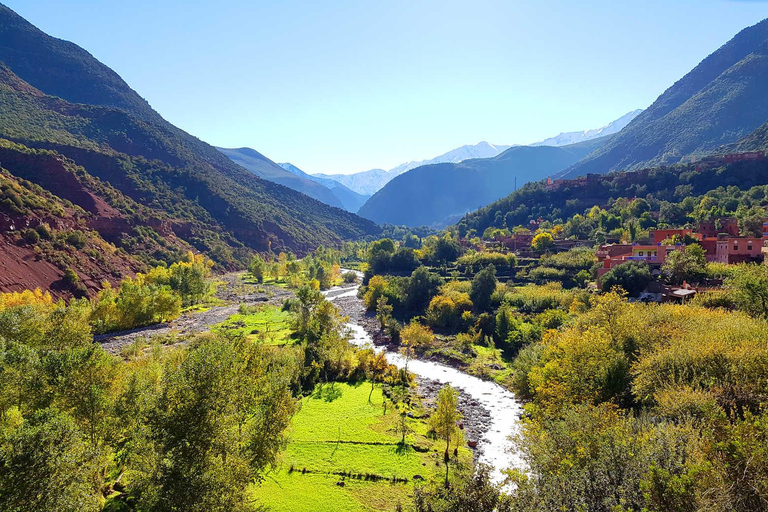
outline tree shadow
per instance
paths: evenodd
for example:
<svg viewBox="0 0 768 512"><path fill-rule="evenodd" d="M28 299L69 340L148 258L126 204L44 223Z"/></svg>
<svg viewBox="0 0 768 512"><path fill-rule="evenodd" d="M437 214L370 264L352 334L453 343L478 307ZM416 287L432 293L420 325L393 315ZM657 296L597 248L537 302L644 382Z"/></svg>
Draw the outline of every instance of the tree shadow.
<svg viewBox="0 0 768 512"><path fill-rule="evenodd" d="M410 454L415 453L413 446L407 443L397 443L395 450L396 455L401 456L406 456Z"/></svg>
<svg viewBox="0 0 768 512"><path fill-rule="evenodd" d="M327 402L332 402L342 396L342 392L341 388L336 386L334 382L329 384L322 384L317 386L311 396L314 399L323 400Z"/></svg>

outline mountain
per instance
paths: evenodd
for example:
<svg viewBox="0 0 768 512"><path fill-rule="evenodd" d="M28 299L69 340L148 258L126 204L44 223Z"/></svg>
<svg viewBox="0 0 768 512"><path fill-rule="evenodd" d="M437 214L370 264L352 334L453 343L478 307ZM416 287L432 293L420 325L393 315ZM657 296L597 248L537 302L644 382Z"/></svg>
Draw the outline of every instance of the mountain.
<svg viewBox="0 0 768 512"><path fill-rule="evenodd" d="M758 151L768 151L768 122L766 122L749 135L741 139L736 143L725 148L724 147L724 152L736 153Z"/></svg>
<svg viewBox="0 0 768 512"><path fill-rule="evenodd" d="M513 146L507 145L496 145L483 141L474 145L465 145L428 160L406 162L388 170L376 169L347 175L339 174L332 175L318 174L313 176L331 179L342 184L360 194L371 196L383 187L394 178L412 169L423 166L440 163L457 163L471 159L495 157ZM643 110L635 110L608 124L602 128L587 130L580 132L567 132L529 145L534 146L559 146L568 145L595 139L616 133L621 130Z"/></svg>
<svg viewBox="0 0 768 512"><path fill-rule="evenodd" d="M281 163L277 164L287 171L302 177L313 181L329 189L341 204L345 210L356 213L370 196L361 194L354 191L335 180L329 178L325 178L308 174L297 167L290 163Z"/></svg>
<svg viewBox="0 0 768 512"><path fill-rule="evenodd" d="M607 141L610 136L574 145L560 147L542 146L537 147L521 146L512 147L492 158L467 160L459 163L445 163L422 166L402 174L391 181L369 199L359 211L360 215L376 222L398 225L443 227L455 221L468 212L477 209L514 191L516 183L520 186L527 182L540 180L560 171L576 162Z"/></svg>
<svg viewBox="0 0 768 512"><path fill-rule="evenodd" d="M335 174L331 175L319 173L312 175L319 178L331 179L345 186L359 194L369 196L374 194L393 178L398 175L396 173L387 171L382 169L374 169L347 175L341 174Z"/></svg>
<svg viewBox="0 0 768 512"><path fill-rule="evenodd" d="M257 176L269 181L280 184L307 195L324 203L339 208L343 208L342 202L326 187L308 178L290 172L255 150L248 148L233 149L217 147L216 149L224 154L237 164L250 171Z"/></svg>
<svg viewBox="0 0 768 512"><path fill-rule="evenodd" d="M78 46L46 35L0 3L0 96L0 137L34 151L45 150L94 182L106 185L89 194L69 194L67 186L55 193L52 189L64 186L46 174L46 167L35 168L35 158L20 151L12 161L2 161L3 168L12 175L25 170L26 179L87 212L94 231L129 253L151 238L161 245L156 255L143 253L144 262L151 263L151 258L167 260L184 246L206 252L223 267L243 267L254 251L289 249L301 254L319 245L336 245L347 239L377 233L379 228L371 222L315 200L283 186L254 176L212 147L167 122L117 75ZM88 210L93 202L110 204L110 213ZM179 238L178 243L166 243L165 239Z"/></svg>
<svg viewBox="0 0 768 512"><path fill-rule="evenodd" d="M464 237L471 229L480 234L490 227L500 227L528 226L531 221L546 220L560 224L578 214L583 217L566 226L566 235L584 237L584 225L594 221L585 220L585 213L595 206L609 208L618 198L643 198L650 204L653 211L661 215L661 221L682 224L691 221L682 202L692 197L698 205L700 195L707 194L712 201L714 210L732 214L740 203L731 201L735 196L733 190L745 191L751 204L757 204L750 188L768 185L768 159L732 161L724 160L717 165L702 168L696 163L680 163L669 166L641 169L632 172L620 171L602 175L591 175L585 178L558 182L549 187L542 182L532 182L506 197L467 215L457 223L458 233Z"/></svg>
<svg viewBox="0 0 768 512"><path fill-rule="evenodd" d="M651 106L639 115L607 144L564 172L563 178L622 169L632 169L672 163L711 152L723 145L732 143L750 134L768 120L768 19L745 29L705 59L690 72L664 92Z"/></svg>
<svg viewBox="0 0 768 512"><path fill-rule="evenodd" d="M529 145L534 146L560 146L578 143L613 134L620 131L642 112L642 109L637 109L602 127L597 129L593 129L577 132L564 132L554 137L548 138Z"/></svg>
<svg viewBox="0 0 768 512"><path fill-rule="evenodd" d="M333 180L362 195L370 196L374 194L390 181L405 172L421 166L440 163L455 163L474 158L488 158L498 155L511 146L496 145L483 141L474 145L465 145L428 160L406 162L389 170L375 169L347 175L341 174L330 175L324 174L315 174L314 176Z"/></svg>

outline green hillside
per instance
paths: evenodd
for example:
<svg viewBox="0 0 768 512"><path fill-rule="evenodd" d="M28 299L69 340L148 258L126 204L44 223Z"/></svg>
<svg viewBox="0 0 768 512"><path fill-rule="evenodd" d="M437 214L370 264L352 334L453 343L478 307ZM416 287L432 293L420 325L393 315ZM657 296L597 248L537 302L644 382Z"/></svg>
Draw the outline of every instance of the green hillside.
<svg viewBox="0 0 768 512"><path fill-rule="evenodd" d="M283 168L257 151L250 148L243 148L233 149L216 147L234 162L262 178L269 181L280 184L300 192L326 204L340 208L344 208L342 204L332 191L324 186L311 180L297 175Z"/></svg>
<svg viewBox="0 0 768 512"><path fill-rule="evenodd" d="M558 188L548 190L543 182L529 183L520 190L508 196L464 217L458 224L459 233L463 235L472 229L481 234L489 227L498 228L525 225L540 219L560 223L597 205L603 207L621 198L643 198L657 211L665 211L671 216L679 208L674 205L689 198L686 208L693 209L696 203L692 198L714 191L715 195L725 195L726 190L737 189L744 190L768 184L768 160L751 162L747 161L727 164L706 169L697 169L695 164L680 164L673 166L614 173L583 180L566 182ZM763 199L763 190L757 193L756 199Z"/></svg>
<svg viewBox="0 0 768 512"><path fill-rule="evenodd" d="M178 219L203 222L221 235L214 245L194 231L181 234L195 245L214 253L215 258L230 265L237 264L231 253L243 250L264 250L285 248L301 253L323 244L339 244L342 240L376 233L378 229L373 223L319 202L285 187L257 178L209 145L166 122L117 75L77 46L45 35L4 6L0 6L0 61L5 64L0 70L0 136L34 147L55 150L139 203Z"/></svg>
<svg viewBox="0 0 768 512"><path fill-rule="evenodd" d="M568 178L594 173L605 173L613 170L630 169L675 163L687 156L705 154L750 134L768 119L768 19L743 30L730 41L708 57L660 96L651 106L638 116L607 144L564 172L562 176Z"/></svg>

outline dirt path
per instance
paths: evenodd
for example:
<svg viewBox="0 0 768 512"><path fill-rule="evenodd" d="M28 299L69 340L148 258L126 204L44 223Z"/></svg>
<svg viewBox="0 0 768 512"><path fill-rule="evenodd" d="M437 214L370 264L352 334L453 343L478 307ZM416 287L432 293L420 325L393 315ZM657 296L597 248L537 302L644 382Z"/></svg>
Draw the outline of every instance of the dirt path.
<svg viewBox="0 0 768 512"><path fill-rule="evenodd" d="M184 337L207 331L213 326L224 321L238 311L240 303L246 304L267 303L280 304L288 297L292 295L291 291L274 286L246 284L242 280L243 272L224 274L216 278L220 282L215 296L229 304L221 306L215 306L205 311L186 313L170 323L153 325L131 330L94 336L94 341L99 342L106 351L115 354L119 353L122 349L140 338L148 339L157 336L173 334Z"/></svg>

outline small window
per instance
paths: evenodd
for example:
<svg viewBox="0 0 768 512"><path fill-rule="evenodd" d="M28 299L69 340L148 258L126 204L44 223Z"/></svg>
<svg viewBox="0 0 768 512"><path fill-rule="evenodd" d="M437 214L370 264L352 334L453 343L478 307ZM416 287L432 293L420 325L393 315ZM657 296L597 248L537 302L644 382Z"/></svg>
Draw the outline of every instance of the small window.
<svg viewBox="0 0 768 512"><path fill-rule="evenodd" d="M644 251L639 251L639 256L643 256L644 255Z"/></svg>
<svg viewBox="0 0 768 512"><path fill-rule="evenodd" d="M752 251L753 250L753 246L752 245L748 245L747 248L748 251Z"/></svg>

